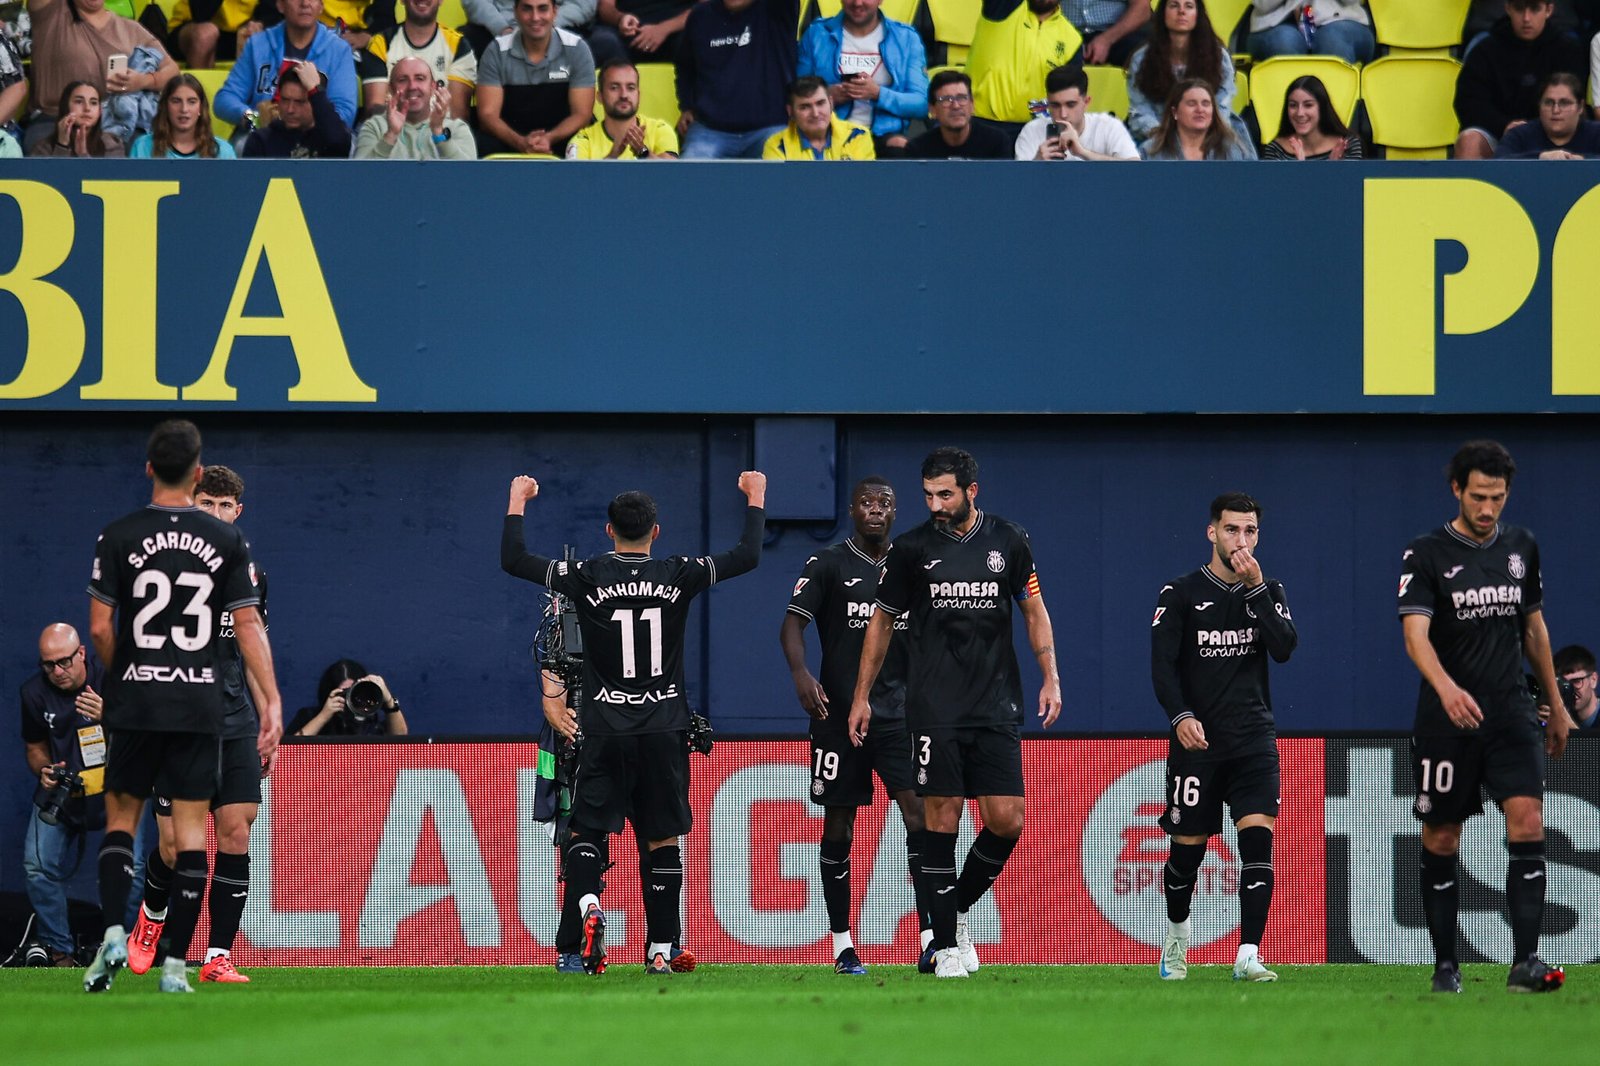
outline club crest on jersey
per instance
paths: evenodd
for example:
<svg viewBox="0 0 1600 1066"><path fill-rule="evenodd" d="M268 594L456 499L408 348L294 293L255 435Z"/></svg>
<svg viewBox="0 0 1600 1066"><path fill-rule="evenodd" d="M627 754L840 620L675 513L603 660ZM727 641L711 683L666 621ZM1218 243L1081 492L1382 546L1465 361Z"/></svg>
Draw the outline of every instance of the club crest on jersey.
<svg viewBox="0 0 1600 1066"><path fill-rule="evenodd" d="M919 785L926 785L928 777L926 768L919 768L917 775L917 781Z"/></svg>
<svg viewBox="0 0 1600 1066"><path fill-rule="evenodd" d="M1507 559L1508 571L1513 578L1521 580L1526 574L1526 568L1523 559L1519 553L1511 553Z"/></svg>
<svg viewBox="0 0 1600 1066"><path fill-rule="evenodd" d="M809 582L809 578L802 577L797 580L791 596L798 596L804 588Z"/></svg>
<svg viewBox="0 0 1600 1066"><path fill-rule="evenodd" d="M811 787L811 791L813 796L819 797L823 795L825 791L825 786L822 780L813 780Z"/></svg>
<svg viewBox="0 0 1600 1066"><path fill-rule="evenodd" d="M1432 810L1432 805L1430 797L1425 794L1417 796L1414 806L1414 810L1417 815L1422 816L1429 814Z"/></svg>
<svg viewBox="0 0 1600 1066"><path fill-rule="evenodd" d="M1171 824L1176 825L1181 823L1181 812L1179 808L1173 806L1169 813L1169 820Z"/></svg>
<svg viewBox="0 0 1600 1066"><path fill-rule="evenodd" d="M988 553L986 562L989 570L994 573L1001 573L1005 568L1005 561L1001 552L997 550L993 550Z"/></svg>

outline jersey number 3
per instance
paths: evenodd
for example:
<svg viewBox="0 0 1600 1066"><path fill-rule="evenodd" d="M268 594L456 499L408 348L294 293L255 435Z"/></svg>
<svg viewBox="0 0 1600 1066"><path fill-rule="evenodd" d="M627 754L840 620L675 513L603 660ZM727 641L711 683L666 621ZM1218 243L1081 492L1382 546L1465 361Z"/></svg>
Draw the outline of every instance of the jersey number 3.
<svg viewBox="0 0 1600 1066"><path fill-rule="evenodd" d="M216 628L208 601L215 584L208 574L189 572L179 574L174 581L161 571L145 571L138 576L133 585L133 595L136 601L148 600L136 613L132 628L135 643L138 648L153 650L162 648L168 639L167 635L149 631L150 624L171 602L174 584L193 590L193 594L181 617L195 620L195 630L191 634L184 625L174 625L169 632L172 640L181 650L192 652L204 648L212 638Z"/></svg>

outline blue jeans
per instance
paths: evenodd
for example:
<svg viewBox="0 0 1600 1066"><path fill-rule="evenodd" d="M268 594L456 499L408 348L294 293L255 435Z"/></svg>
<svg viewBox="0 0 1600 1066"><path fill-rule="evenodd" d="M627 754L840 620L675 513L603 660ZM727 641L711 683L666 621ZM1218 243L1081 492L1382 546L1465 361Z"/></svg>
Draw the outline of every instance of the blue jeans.
<svg viewBox="0 0 1600 1066"><path fill-rule="evenodd" d="M1249 34L1247 48L1253 58L1259 61L1273 56L1315 54L1336 56L1354 64L1364 64L1374 59L1376 43L1373 30L1368 26L1349 20L1337 20L1317 27L1313 46L1308 48L1299 29L1292 19L1263 31Z"/></svg>
<svg viewBox="0 0 1600 1066"><path fill-rule="evenodd" d="M36 808L31 811L24 838L23 865L28 898L36 916L38 938L48 949L60 953L71 953L74 949L68 910L68 883L79 866L80 856L92 875L95 871L99 834L48 825L41 821ZM152 811L147 808L136 835L134 847L134 888L123 918L124 928L132 928L142 896L144 869L149 849L154 847L157 838Z"/></svg>
<svg viewBox="0 0 1600 1066"><path fill-rule="evenodd" d="M681 159L760 159L766 140L787 127L780 125L742 133L731 133L713 129L697 121L689 127L683 140Z"/></svg>

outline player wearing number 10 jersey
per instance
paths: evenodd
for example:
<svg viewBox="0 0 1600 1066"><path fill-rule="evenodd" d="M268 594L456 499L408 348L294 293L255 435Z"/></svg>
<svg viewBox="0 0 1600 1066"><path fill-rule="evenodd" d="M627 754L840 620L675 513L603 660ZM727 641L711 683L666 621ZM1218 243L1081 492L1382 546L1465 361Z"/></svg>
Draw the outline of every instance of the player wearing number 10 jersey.
<svg viewBox="0 0 1600 1066"><path fill-rule="evenodd" d="M1214 548L1209 564L1162 587L1152 623L1152 676L1155 692L1171 724L1167 770L1167 809L1159 821L1171 838L1169 860L1163 871L1169 926L1158 969L1163 980L1186 979L1192 892L1210 837L1222 831L1224 802L1237 828L1240 859L1240 942L1233 972L1235 980L1272 981L1277 976L1264 965L1259 951L1273 892L1272 842L1280 795L1280 773L1266 657L1285 663L1297 645L1297 635L1281 584L1265 579L1254 552L1259 537L1260 505L1244 493L1228 493L1212 501L1207 535Z"/></svg>
<svg viewBox="0 0 1600 1066"><path fill-rule="evenodd" d="M200 433L191 423L173 420L155 428L147 449L147 473L154 482L151 505L110 524L99 537L90 587L90 628L97 652L108 665L105 694L108 753L106 780L107 831L98 857L102 911L109 923L124 913L131 880L131 834L146 800L155 792L172 800L172 827L177 850L168 927L172 947L161 980L162 991L190 992L183 964L206 884L205 817L217 789L225 706L222 681L228 664L220 644L220 618L231 611L238 648L261 697L257 751L263 762L271 759L281 728L281 712L248 544L240 531L195 508L193 494L199 475ZM127 958L126 931L112 923L85 978L85 991L105 991Z"/></svg>
<svg viewBox="0 0 1600 1066"><path fill-rule="evenodd" d="M654 501L643 492L625 492L610 502L607 530L616 550L585 561L562 562L525 551L522 520L527 502L539 494L538 482L523 475L513 480L502 538L501 563L506 572L569 597L577 611L584 650L584 690L578 717L583 740L574 788L570 841L565 854L566 891L576 894L584 922L582 954L585 971L595 975L605 970L604 915L598 901L609 833L619 833L629 819L650 850L651 872L645 901L651 971L669 974L672 945L680 941L679 914L683 874L678 838L692 828L686 736L690 718L683 669L685 631L691 600L717 582L748 572L758 565L764 527L765 475L746 471L738 481L748 503L741 540L734 549L712 556L652 558L649 551L659 532Z"/></svg>
<svg viewBox="0 0 1600 1066"><path fill-rule="evenodd" d="M1545 693L1559 692L1543 613L1539 547L1528 530L1499 524L1516 466L1506 449L1494 441L1471 441L1459 448L1447 473L1460 510L1448 524L1413 541L1403 554L1397 601L1407 653L1422 675L1411 750L1418 791L1413 813L1423 822L1420 885L1423 906L1436 955L1433 991L1461 992L1456 950L1458 894L1457 857L1463 821L1482 812L1481 791L1486 790L1503 809L1509 858L1504 889L1514 943L1508 991L1551 992L1563 985L1563 969L1547 965L1536 955L1546 893L1542 806L1546 752L1559 757L1566 744L1570 723L1558 704L1543 734L1522 670L1525 655Z"/></svg>

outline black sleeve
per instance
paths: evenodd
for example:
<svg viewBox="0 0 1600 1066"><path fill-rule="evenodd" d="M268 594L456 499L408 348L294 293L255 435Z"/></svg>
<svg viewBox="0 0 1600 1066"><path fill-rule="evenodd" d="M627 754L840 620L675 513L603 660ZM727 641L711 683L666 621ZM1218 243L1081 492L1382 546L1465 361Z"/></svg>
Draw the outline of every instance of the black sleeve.
<svg viewBox="0 0 1600 1066"><path fill-rule="evenodd" d="M1263 645L1274 661L1282 663L1287 661L1297 646L1297 631L1288 608L1282 585L1275 581L1268 581L1245 595L1245 600L1255 614Z"/></svg>
<svg viewBox="0 0 1600 1066"><path fill-rule="evenodd" d="M1152 680L1157 699L1165 711L1171 726L1175 727L1182 719L1195 717L1184 701L1179 664L1185 625L1182 594L1176 586L1168 584L1161 589L1152 624Z"/></svg>
<svg viewBox="0 0 1600 1066"><path fill-rule="evenodd" d="M505 518L502 535L500 556L502 569L513 576L537 584L548 586L553 577L555 560L527 552L524 543L524 516L508 514Z"/></svg>
<svg viewBox="0 0 1600 1066"><path fill-rule="evenodd" d="M318 143L320 155L328 156L349 157L351 150L351 130L344 122L325 90L321 90L311 95L311 103L314 119L313 135Z"/></svg>
<svg viewBox="0 0 1600 1066"><path fill-rule="evenodd" d="M675 61L675 88L680 111L692 111L696 108L698 71L694 35L698 31L696 12L692 8L679 44Z"/></svg>
<svg viewBox="0 0 1600 1066"><path fill-rule="evenodd" d="M1007 18L1021 6L1022 0L983 0L982 7L982 18L989 21L999 22Z"/></svg>
<svg viewBox="0 0 1600 1066"><path fill-rule="evenodd" d="M814 621L817 615L822 613L832 581L829 564L825 556L812 556L808 560L795 584L787 611L800 617L809 622Z"/></svg>
<svg viewBox="0 0 1600 1066"><path fill-rule="evenodd" d="M1542 610L1542 577L1539 550L1536 543L1529 547L1525 575L1521 582L1523 589L1523 604L1520 612L1523 617Z"/></svg>
<svg viewBox="0 0 1600 1066"><path fill-rule="evenodd" d="M895 618L909 611L912 591L912 581L915 576L912 570L917 561L908 547L897 544L892 546L885 560L883 577L877 591L876 606Z"/></svg>
<svg viewBox="0 0 1600 1066"><path fill-rule="evenodd" d="M740 541L734 548L703 559L708 568L708 586L723 580L740 575L755 569L759 562L765 530L765 513L763 508L747 507L744 526Z"/></svg>
<svg viewBox="0 0 1600 1066"><path fill-rule="evenodd" d="M50 734L43 721L43 717L37 708L30 705L34 702L29 697L29 686L25 684L20 690L21 734L23 741L29 744L49 741Z"/></svg>
<svg viewBox="0 0 1600 1066"><path fill-rule="evenodd" d="M1498 99L1498 86L1493 71L1491 53L1496 50L1491 46L1479 46L1466 60L1458 77L1455 94L1455 110L1463 128L1475 127L1485 129L1498 138L1512 117L1505 110Z"/></svg>
<svg viewBox="0 0 1600 1066"><path fill-rule="evenodd" d="M221 604L222 609L231 611L250 606L260 606L260 596L257 576L248 543L241 534L237 540L237 550L232 561L232 570L226 575Z"/></svg>

